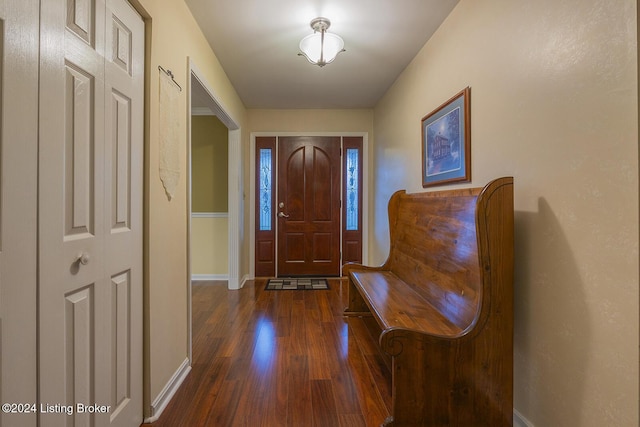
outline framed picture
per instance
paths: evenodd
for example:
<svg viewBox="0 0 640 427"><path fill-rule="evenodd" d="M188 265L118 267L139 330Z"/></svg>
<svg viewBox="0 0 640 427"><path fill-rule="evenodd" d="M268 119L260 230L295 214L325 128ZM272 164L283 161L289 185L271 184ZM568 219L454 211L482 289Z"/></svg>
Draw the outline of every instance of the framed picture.
<svg viewBox="0 0 640 427"><path fill-rule="evenodd" d="M423 172L422 183L423 187L437 186L454 182L467 182L471 180L470 120L470 88L467 87L422 119L422 152Z"/></svg>

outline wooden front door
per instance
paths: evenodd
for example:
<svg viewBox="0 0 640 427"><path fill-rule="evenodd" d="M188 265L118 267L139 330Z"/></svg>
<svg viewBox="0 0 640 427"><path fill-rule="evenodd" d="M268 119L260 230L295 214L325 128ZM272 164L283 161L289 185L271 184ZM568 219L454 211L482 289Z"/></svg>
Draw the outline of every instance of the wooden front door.
<svg viewBox="0 0 640 427"><path fill-rule="evenodd" d="M340 274L340 187L341 169L340 155L341 141L340 137L305 137L279 137L278 142L278 189L275 208L277 213L278 229L277 259L279 276L336 276Z"/></svg>

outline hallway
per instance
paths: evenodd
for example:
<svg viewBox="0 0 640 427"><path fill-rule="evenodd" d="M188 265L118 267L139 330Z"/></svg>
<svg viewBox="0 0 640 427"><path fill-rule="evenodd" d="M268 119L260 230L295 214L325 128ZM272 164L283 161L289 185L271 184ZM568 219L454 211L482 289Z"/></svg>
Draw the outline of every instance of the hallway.
<svg viewBox="0 0 640 427"><path fill-rule="evenodd" d="M147 426L160 427L179 426L379 426L386 417L390 403L390 381L384 372L386 368L362 319L342 317L342 310L346 303L346 283L332 278L329 291L264 291L265 280L250 281L240 291L228 291L225 282L195 282L193 289L193 366L191 372L158 421Z"/></svg>

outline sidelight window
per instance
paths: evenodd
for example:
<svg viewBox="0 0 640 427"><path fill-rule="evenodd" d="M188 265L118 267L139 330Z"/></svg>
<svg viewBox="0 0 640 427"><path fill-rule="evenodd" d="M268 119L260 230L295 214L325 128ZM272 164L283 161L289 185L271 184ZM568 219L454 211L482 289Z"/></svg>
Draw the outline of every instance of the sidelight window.
<svg viewBox="0 0 640 427"><path fill-rule="evenodd" d="M272 181L273 174L272 173L272 155L273 157L272 149L259 149L259 231L272 231L272 193L273 195L272 186L273 182Z"/></svg>
<svg viewBox="0 0 640 427"><path fill-rule="evenodd" d="M257 277L271 277L275 275L275 183L276 137L256 137L255 166L255 235L256 239L255 254L255 273Z"/></svg>
<svg viewBox="0 0 640 427"><path fill-rule="evenodd" d="M346 230L351 231L355 231L359 229L358 219L359 211L359 194L360 190L359 185L359 162L360 150L357 148L348 148L346 151L346 184Z"/></svg>
<svg viewBox="0 0 640 427"><path fill-rule="evenodd" d="M363 137L343 137L343 182L342 197L343 203L342 262L362 262L362 242L363 188Z"/></svg>

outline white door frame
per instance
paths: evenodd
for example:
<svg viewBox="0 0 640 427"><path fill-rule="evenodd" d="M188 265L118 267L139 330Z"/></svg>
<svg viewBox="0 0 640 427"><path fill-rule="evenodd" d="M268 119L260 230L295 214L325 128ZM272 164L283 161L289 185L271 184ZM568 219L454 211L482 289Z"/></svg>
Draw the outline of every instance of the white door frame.
<svg viewBox="0 0 640 427"><path fill-rule="evenodd" d="M37 245L38 215L38 120L40 17L40 6L38 0L0 0L0 65L3 70L0 86L4 108L1 108L0 146L2 151L0 173L0 286L0 403L37 403L37 292L38 250ZM36 426L37 413L0 413L0 425Z"/></svg>
<svg viewBox="0 0 640 427"><path fill-rule="evenodd" d="M368 180L369 153L368 132L324 132L252 132L250 136L250 187L249 208L250 215L249 234L249 243L250 247L249 256L249 273L251 278L255 278L255 224L256 220L255 215L255 183L256 177L255 173L256 141L256 137L275 137L304 136L333 137L337 136L344 137L363 137L363 175L362 190L363 194L362 207L362 259L364 264L368 264L368 230L369 226L368 217L368 202L369 198L368 193L369 189ZM341 181L343 178L343 173L341 173ZM342 183L341 185L341 195L342 193Z"/></svg>
<svg viewBox="0 0 640 427"><path fill-rule="evenodd" d="M240 232L242 216L242 199L241 195L242 183L241 130L237 123L222 105L211 86L195 64L189 56L188 61L187 97L188 157L188 173L187 216L188 220L187 231L187 295L188 307L187 311L188 319L188 351L190 363L192 359L192 301L191 282L192 278L191 265L191 185L192 162L191 137L191 118L192 114L191 105L191 98L192 94L191 79L195 78L208 94L211 100L209 107L214 115L229 129L228 140L228 238L228 289L233 290L239 290L243 284L240 280L240 262L241 236Z"/></svg>

